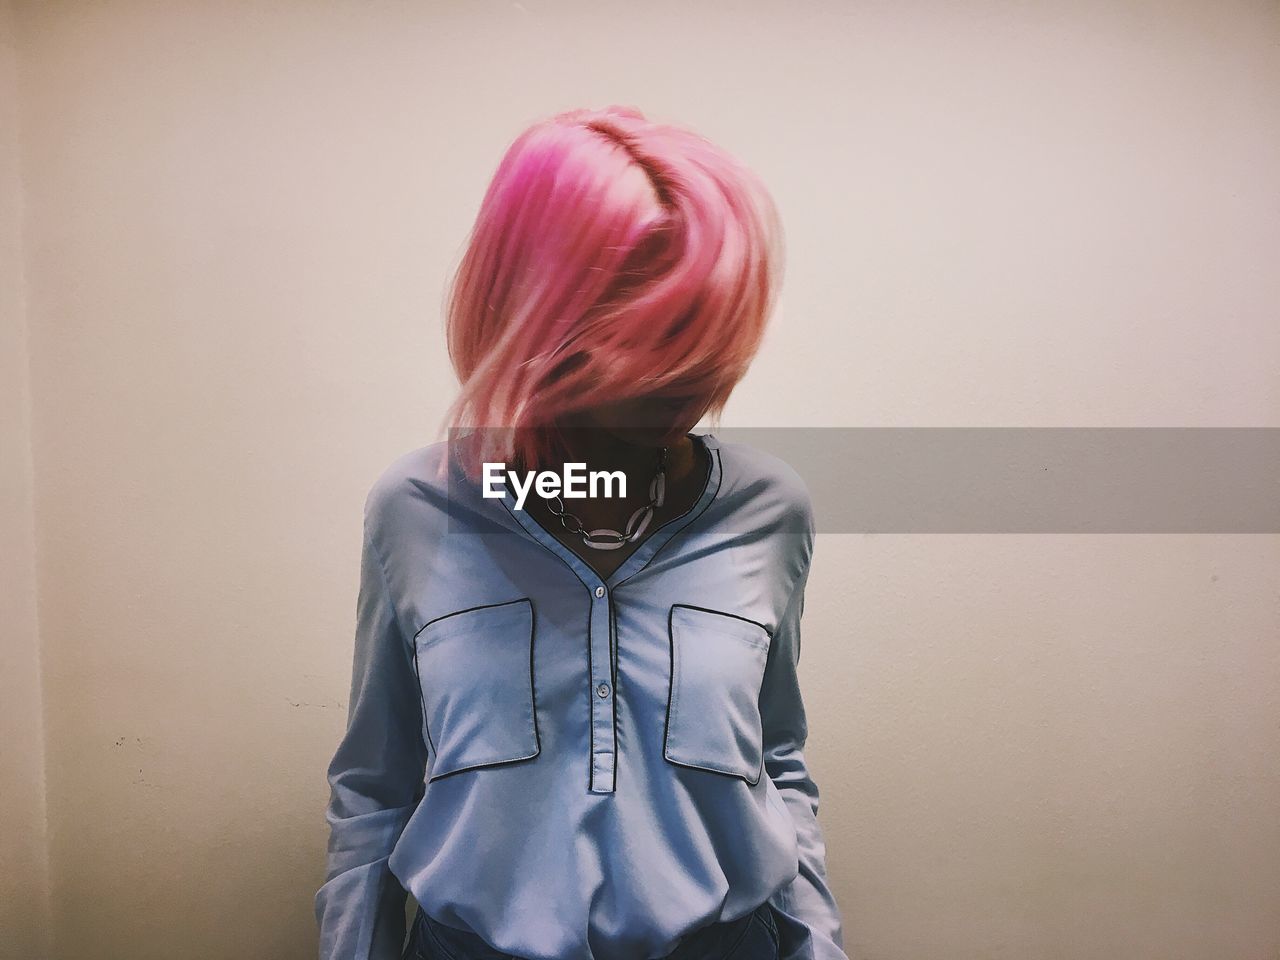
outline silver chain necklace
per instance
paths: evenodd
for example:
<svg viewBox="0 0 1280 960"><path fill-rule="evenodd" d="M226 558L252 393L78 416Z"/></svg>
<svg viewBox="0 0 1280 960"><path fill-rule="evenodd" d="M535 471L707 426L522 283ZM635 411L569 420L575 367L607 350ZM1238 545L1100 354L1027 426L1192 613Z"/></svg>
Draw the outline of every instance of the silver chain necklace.
<svg viewBox="0 0 1280 960"><path fill-rule="evenodd" d="M579 535L586 546L599 550L614 550L638 539L648 527L656 510L665 503L665 484L668 448L664 446L659 450L657 471L649 486L649 502L635 510L631 515L622 531L604 528L587 531L579 517L566 510L563 499L558 493L549 498L543 498L552 514L558 518L563 528L574 534Z"/></svg>

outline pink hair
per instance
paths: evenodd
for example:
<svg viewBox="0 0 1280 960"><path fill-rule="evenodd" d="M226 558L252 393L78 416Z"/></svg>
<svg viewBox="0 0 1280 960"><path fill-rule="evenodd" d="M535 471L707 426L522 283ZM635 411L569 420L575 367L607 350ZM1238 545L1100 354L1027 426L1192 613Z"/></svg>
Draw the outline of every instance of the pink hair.
<svg viewBox="0 0 1280 960"><path fill-rule="evenodd" d="M462 387L444 420L452 430L482 428L480 459L515 459L532 467L558 454L556 429L566 414L633 398L666 393L692 398L685 413L718 415L758 349L781 282L782 232L775 205L758 177L729 154L691 130L651 121L631 106L566 111L531 126L509 146L490 183L447 296L446 329L449 355Z"/></svg>

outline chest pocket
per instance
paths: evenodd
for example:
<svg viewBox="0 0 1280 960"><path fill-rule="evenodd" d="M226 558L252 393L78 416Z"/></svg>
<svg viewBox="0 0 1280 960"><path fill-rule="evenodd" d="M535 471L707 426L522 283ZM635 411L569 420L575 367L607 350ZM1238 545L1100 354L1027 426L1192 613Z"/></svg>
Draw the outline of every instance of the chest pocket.
<svg viewBox="0 0 1280 960"><path fill-rule="evenodd" d="M763 735L759 701L771 636L764 626L729 613L676 603L668 614L671 666L664 746L664 759L676 764L740 777L752 785L759 781L763 765Z"/></svg>
<svg viewBox="0 0 1280 960"><path fill-rule="evenodd" d="M530 759L540 752L533 681L534 622L531 600L523 599L471 608L440 617L426 624L415 637L415 662L421 691L425 733L434 758L430 780L461 771Z"/></svg>

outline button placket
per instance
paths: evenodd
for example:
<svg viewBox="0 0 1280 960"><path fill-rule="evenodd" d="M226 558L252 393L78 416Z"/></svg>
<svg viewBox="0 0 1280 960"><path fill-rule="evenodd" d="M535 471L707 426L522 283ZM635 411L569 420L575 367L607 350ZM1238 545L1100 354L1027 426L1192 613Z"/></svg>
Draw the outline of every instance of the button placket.
<svg viewBox="0 0 1280 960"><path fill-rule="evenodd" d="M596 793L615 793L617 756L616 709L618 680L614 638L615 619L607 584L616 588L644 569L659 550L700 516L718 494L723 474L718 441L711 433L699 438L710 458L706 482L695 504L683 515L665 523L648 535L637 549L607 578L600 578L589 564L523 510L515 507L515 495L509 484L504 487L501 503L515 523L533 539L561 560L587 589L589 603L587 694L591 709L589 791ZM597 691L607 676L612 680L608 695L601 697Z"/></svg>
<svg viewBox="0 0 1280 960"><path fill-rule="evenodd" d="M609 682L613 659L613 643L610 602L606 588L598 583L592 590L590 624L591 664L590 689L592 740L590 791L596 793L611 793L615 790L616 754L615 699L612 686Z"/></svg>

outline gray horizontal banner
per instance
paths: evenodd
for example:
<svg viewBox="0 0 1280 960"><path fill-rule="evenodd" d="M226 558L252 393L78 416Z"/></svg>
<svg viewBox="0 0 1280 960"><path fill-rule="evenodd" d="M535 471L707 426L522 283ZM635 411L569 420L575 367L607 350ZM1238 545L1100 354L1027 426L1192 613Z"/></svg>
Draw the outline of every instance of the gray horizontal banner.
<svg viewBox="0 0 1280 960"><path fill-rule="evenodd" d="M730 482L732 444L741 444L776 455L798 472L810 491L818 533L1280 533L1280 428L835 427L723 428L712 431L721 443L726 482Z"/></svg>
<svg viewBox="0 0 1280 960"><path fill-rule="evenodd" d="M743 443L776 454L798 471L810 489L819 533L1280 533L1280 428L1145 428L833 427L829 428L723 428L714 432L725 443Z"/></svg>

